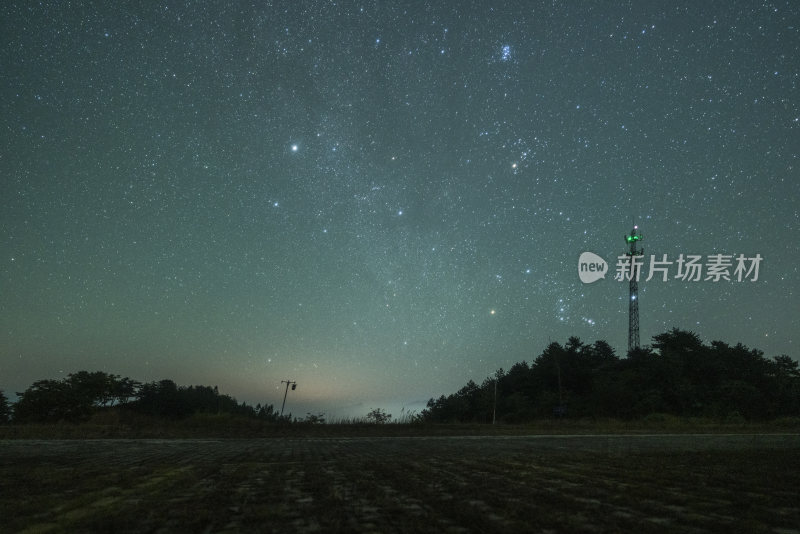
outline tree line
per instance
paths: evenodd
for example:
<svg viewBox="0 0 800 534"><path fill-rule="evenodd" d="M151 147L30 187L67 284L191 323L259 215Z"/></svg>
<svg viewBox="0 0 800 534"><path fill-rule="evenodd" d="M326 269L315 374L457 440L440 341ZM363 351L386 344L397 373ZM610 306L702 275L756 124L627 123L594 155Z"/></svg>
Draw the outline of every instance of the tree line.
<svg viewBox="0 0 800 534"><path fill-rule="evenodd" d="M501 369L478 385L472 380L455 393L429 400L425 409L412 420L433 423L486 423L494 421L516 423L555 417L604 417L622 419L637 419L653 414L670 414L675 416L757 420L800 416L800 369L797 362L785 354L769 359L759 350L717 341L705 345L694 332L674 329L654 337L652 346L631 351L621 359L605 341L586 344L572 336L565 345L553 342L530 364L524 361L513 365L507 372ZM271 422L290 421L292 416L281 417L271 405L249 405L208 386L178 386L171 380L143 383L113 374L81 371L59 380L49 379L36 381L11 404L0 390L0 423L45 423L62 421L82 422L101 410L118 409L168 419L182 419L197 413L229 414ZM374 409L364 421L379 423L389 422L392 416ZM323 415L308 414L305 423L325 423Z"/></svg>
<svg viewBox="0 0 800 534"><path fill-rule="evenodd" d="M255 418L270 422L277 422L280 418L271 405L261 405L251 406L228 395L220 394L217 387L201 386L177 386L171 379L145 383L100 371L92 372L80 371L60 380L50 379L36 381L23 392L19 393L17 402L11 405L0 390L0 422L7 422L13 417L14 423L47 423L63 421L74 422L86 421L99 410L115 408L167 419L181 419L197 413L229 414Z"/></svg>
<svg viewBox="0 0 800 534"><path fill-rule="evenodd" d="M784 354L768 360L760 350L747 348L741 344L731 346L719 340L705 345L694 332L677 329L654 336L652 346L634 350L621 359L604 340L587 345L574 336L564 345L553 342L530 364L524 361L514 365L507 371L501 369L478 385L472 380L455 393L430 400L420 415L424 421L437 423L502 421L512 423L555 417L603 417L623 419L638 419L653 414L668 414L680 417L705 417L733 420L759 420L800 416L800 372L797 361Z"/></svg>

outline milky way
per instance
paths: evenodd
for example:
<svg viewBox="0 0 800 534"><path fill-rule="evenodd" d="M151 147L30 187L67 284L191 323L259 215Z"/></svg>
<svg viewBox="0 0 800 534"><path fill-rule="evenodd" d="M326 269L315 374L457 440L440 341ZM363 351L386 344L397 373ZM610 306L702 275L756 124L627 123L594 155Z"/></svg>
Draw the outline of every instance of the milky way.
<svg viewBox="0 0 800 534"><path fill-rule="evenodd" d="M707 342L718 339L796 358L798 270L800 109L800 9L795 2L641 3L626 6L522 2L364 2L164 2L160 3L4 2L0 9L0 388L12 396L35 380L83 370L101 370L145 381L170 378L181 384L214 385L243 401L280 404L284 378L298 381L286 409L358 416L373 407L419 409L428 400L535 356L551 341L605 339L624 357L627 344L628 287L611 276L588 285L578 278L578 256L588 250L604 258L613 272L633 223L642 231L645 257L732 256L731 279L680 279L677 264L640 285L641 342L673 327L692 330ZM757 280L733 276L737 257L762 257Z"/></svg>

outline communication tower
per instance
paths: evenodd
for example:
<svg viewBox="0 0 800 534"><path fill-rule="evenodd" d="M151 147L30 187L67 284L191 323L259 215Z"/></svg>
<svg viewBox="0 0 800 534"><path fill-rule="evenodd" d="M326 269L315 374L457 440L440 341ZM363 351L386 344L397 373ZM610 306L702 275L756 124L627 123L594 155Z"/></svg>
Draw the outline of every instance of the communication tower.
<svg viewBox="0 0 800 534"><path fill-rule="evenodd" d="M638 226L634 225L630 235L625 236L626 243L629 247L625 254L630 257L629 300L629 321L628 344L628 351L638 349L640 345L639 328L639 304L638 285L639 271L641 264L636 262L636 258L641 258L644 254L643 249L637 247L638 242L642 240L642 236L638 232Z"/></svg>

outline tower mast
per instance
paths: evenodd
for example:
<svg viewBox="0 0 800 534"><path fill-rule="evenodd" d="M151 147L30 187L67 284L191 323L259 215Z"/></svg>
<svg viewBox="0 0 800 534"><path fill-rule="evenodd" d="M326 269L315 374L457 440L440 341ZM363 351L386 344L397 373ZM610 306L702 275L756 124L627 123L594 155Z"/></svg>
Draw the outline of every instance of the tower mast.
<svg viewBox="0 0 800 534"><path fill-rule="evenodd" d="M625 236L626 243L630 246L626 253L630 258L629 299L629 321L628 344L628 352L639 348L640 344L639 329L639 307L638 284L640 265L635 262L636 258L643 256L644 252L642 248L637 248L637 243L643 238L638 232L638 226L634 225L630 235Z"/></svg>

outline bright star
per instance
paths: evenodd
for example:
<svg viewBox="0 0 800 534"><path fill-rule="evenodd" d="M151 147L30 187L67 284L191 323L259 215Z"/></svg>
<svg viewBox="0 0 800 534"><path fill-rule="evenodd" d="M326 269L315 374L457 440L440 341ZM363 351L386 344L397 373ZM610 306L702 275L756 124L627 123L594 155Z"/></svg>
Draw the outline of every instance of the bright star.
<svg viewBox="0 0 800 534"><path fill-rule="evenodd" d="M293 144L291 147L292 152L297 152L299 148L297 144Z"/></svg>

